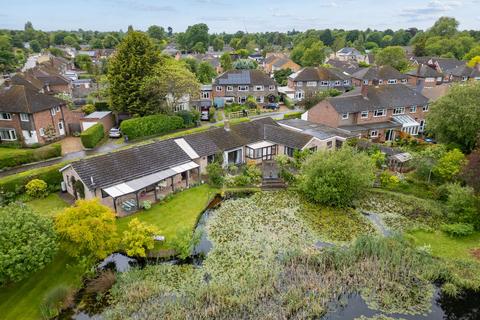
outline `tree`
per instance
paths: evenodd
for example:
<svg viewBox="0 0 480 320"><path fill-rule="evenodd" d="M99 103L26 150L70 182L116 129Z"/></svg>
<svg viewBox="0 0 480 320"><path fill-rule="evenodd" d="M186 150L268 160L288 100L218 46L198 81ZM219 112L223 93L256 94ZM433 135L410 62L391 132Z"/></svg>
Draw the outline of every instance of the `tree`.
<svg viewBox="0 0 480 320"><path fill-rule="evenodd" d="M459 23L455 18L445 17L440 17L435 23L428 31L429 35L436 36L452 36L454 35L459 31L457 30Z"/></svg>
<svg viewBox="0 0 480 320"><path fill-rule="evenodd" d="M255 69L258 67L258 63L257 65L256 61L249 59L237 59L233 64L233 68L238 70L241 69Z"/></svg>
<svg viewBox="0 0 480 320"><path fill-rule="evenodd" d="M448 198L445 206L447 212L447 216L451 222L456 223L468 223L475 224L477 228L480 227L480 218L478 213L476 209L476 205L473 190L471 187L463 187L459 184L448 184L447 187Z"/></svg>
<svg viewBox="0 0 480 320"><path fill-rule="evenodd" d="M317 42L310 47L305 50L301 59L301 65L304 66L318 66L324 63L325 61L326 56L325 52L325 48L321 42Z"/></svg>
<svg viewBox="0 0 480 320"><path fill-rule="evenodd" d="M233 68L232 60L230 54L227 52L226 52L222 54L220 58L220 63L223 70L224 71L232 70Z"/></svg>
<svg viewBox="0 0 480 320"><path fill-rule="evenodd" d="M119 41L117 38L110 34L103 39L102 44L104 48L109 49L115 48L118 45Z"/></svg>
<svg viewBox="0 0 480 320"><path fill-rule="evenodd" d="M391 46L383 49L378 52L375 58L376 64L381 66L384 65L388 65L396 69L401 72L403 72L407 70L409 66L409 63L406 57L405 52L403 48L398 46Z"/></svg>
<svg viewBox="0 0 480 320"><path fill-rule="evenodd" d="M37 53L41 51L41 47L39 41L37 40L31 40L29 44L30 44L30 48L31 48L33 52Z"/></svg>
<svg viewBox="0 0 480 320"><path fill-rule="evenodd" d="M67 253L74 257L82 257L80 256L94 257L98 259L103 259L117 248L117 231L115 219L115 214L107 207L103 205L96 199L90 200L77 200L75 206L64 209L55 219L55 228L62 241L62 245Z"/></svg>
<svg viewBox="0 0 480 320"><path fill-rule="evenodd" d="M464 56L464 60L470 61L471 60L476 57L480 56L480 45L477 45L477 46L473 48Z"/></svg>
<svg viewBox="0 0 480 320"><path fill-rule="evenodd" d="M476 150L470 154L467 158L467 162L463 168L461 173L461 177L464 182L469 186L473 188L477 193L480 193L480 150Z"/></svg>
<svg viewBox="0 0 480 320"><path fill-rule="evenodd" d="M431 105L427 120L428 125L427 129L433 133L439 142L450 143L456 145L467 153L474 149L480 132L480 106L478 102L480 99L480 83L473 83L471 84L454 85L447 94L436 101Z"/></svg>
<svg viewBox="0 0 480 320"><path fill-rule="evenodd" d="M26 278L32 273L41 269L52 261L57 249L56 237L51 219L41 216L25 205L12 203L7 206L0 208L0 286L7 284L9 282L16 282Z"/></svg>
<svg viewBox="0 0 480 320"><path fill-rule="evenodd" d="M91 56L89 56L85 54L79 54L75 56L74 62L75 66L81 69L90 73L92 72L93 63L90 57Z"/></svg>
<svg viewBox="0 0 480 320"><path fill-rule="evenodd" d="M193 47L200 43L201 43L203 48L205 48L205 44L209 44L209 35L208 33L209 29L207 25L203 23L199 23L201 24L196 24L188 27L186 31L183 36L177 39L181 47L187 50L193 50ZM198 45L197 49L200 47Z"/></svg>
<svg viewBox="0 0 480 320"><path fill-rule="evenodd" d="M164 28L156 25L151 25L147 30L148 35L152 38L158 40L162 40L166 38L166 34Z"/></svg>
<svg viewBox="0 0 480 320"><path fill-rule="evenodd" d="M154 69L152 75L145 78L141 87L141 94L146 100L145 104L137 109L137 114L144 115L162 112L167 113L173 112L175 106L183 99L187 96L191 99L197 98L200 91L200 85L196 79L195 75L187 69L184 63L173 59L169 59L162 64L157 65Z"/></svg>
<svg viewBox="0 0 480 320"><path fill-rule="evenodd" d="M374 166L371 160L367 154L358 152L346 146L341 149L334 152L323 150L309 155L300 170L299 189L309 200L326 205L343 207L350 206L354 200L360 198L373 183L374 177Z"/></svg>
<svg viewBox="0 0 480 320"><path fill-rule="evenodd" d="M64 36L63 43L66 45L74 47L78 46L78 42L76 38L74 36L70 35L69 35L65 37Z"/></svg>
<svg viewBox="0 0 480 320"><path fill-rule="evenodd" d="M136 217L129 222L127 230L123 232L121 243L127 255L131 256L135 256L146 257L146 250L150 250L154 248L154 236L159 232L155 227L139 221Z"/></svg>
<svg viewBox="0 0 480 320"><path fill-rule="evenodd" d="M212 42L212 44L214 51L222 51L224 47L224 40L222 38L216 37Z"/></svg>
<svg viewBox="0 0 480 320"><path fill-rule="evenodd" d="M108 68L107 79L109 83L109 99L112 110L119 112L129 112L132 114L141 114L140 110L144 104L144 101L141 92L141 88L144 78L153 74L156 65L160 60L159 55L149 37L141 32L131 31L125 36L117 47L117 52L110 60Z"/></svg>
<svg viewBox="0 0 480 320"><path fill-rule="evenodd" d="M224 183L225 177L225 172L220 160L223 160L223 158L219 159L216 159L220 161L216 161L207 165L207 172L208 180L211 185L215 187L222 187Z"/></svg>
<svg viewBox="0 0 480 320"><path fill-rule="evenodd" d="M458 149L453 149L445 154L438 160L437 164L433 167L433 171L435 175L436 175L445 181L450 181L459 174L462 167L465 163L465 157L462 152Z"/></svg>
<svg viewBox="0 0 480 320"><path fill-rule="evenodd" d="M212 66L209 62L205 61L204 61L199 64L198 69L196 75L199 82L203 84L211 84L212 80L216 75L215 69Z"/></svg>
<svg viewBox="0 0 480 320"><path fill-rule="evenodd" d="M278 85L281 86L286 86L288 81L288 76L289 76L294 72L289 68L285 69L282 69L274 71L274 78Z"/></svg>
<svg viewBox="0 0 480 320"><path fill-rule="evenodd" d="M478 65L480 65L480 55L475 57L474 57L468 62L468 66L472 67L473 68L477 66Z"/></svg>

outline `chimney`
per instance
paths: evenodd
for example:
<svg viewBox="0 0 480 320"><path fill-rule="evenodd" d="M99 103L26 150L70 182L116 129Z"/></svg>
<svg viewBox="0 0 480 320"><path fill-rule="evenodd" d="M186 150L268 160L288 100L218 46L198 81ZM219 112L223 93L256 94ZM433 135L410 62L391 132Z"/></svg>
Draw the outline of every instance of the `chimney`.
<svg viewBox="0 0 480 320"><path fill-rule="evenodd" d="M230 124L228 119L227 118L224 122L224 130L226 131L230 131Z"/></svg>
<svg viewBox="0 0 480 320"><path fill-rule="evenodd" d="M418 93L422 93L423 90L425 85L424 80L419 78L417 81L416 90Z"/></svg>
<svg viewBox="0 0 480 320"><path fill-rule="evenodd" d="M368 97L368 93L369 87L370 86L366 85L363 84L361 88L361 95L362 95L364 99L367 99Z"/></svg>

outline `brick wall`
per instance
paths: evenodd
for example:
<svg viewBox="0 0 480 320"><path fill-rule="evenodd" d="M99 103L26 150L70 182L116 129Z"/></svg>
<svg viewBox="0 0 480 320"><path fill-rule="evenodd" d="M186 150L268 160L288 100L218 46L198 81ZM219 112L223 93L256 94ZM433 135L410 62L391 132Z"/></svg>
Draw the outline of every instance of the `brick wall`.
<svg viewBox="0 0 480 320"><path fill-rule="evenodd" d="M22 137L23 139L22 132L20 121L20 117L18 113L10 113L13 119L9 120L0 120L0 128L10 128L14 129L17 136L17 140L21 141Z"/></svg>
<svg viewBox="0 0 480 320"><path fill-rule="evenodd" d="M335 127L335 128L339 126L340 116L327 100L325 100L308 110L308 116L307 120L316 123L324 124L328 126Z"/></svg>

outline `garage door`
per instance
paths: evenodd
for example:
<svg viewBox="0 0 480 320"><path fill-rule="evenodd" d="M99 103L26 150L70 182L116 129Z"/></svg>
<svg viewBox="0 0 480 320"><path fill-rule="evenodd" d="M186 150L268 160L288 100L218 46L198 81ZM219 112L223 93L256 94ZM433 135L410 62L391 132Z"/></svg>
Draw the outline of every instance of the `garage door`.
<svg viewBox="0 0 480 320"><path fill-rule="evenodd" d="M82 122L82 130L84 131L96 124L98 123L96 122Z"/></svg>

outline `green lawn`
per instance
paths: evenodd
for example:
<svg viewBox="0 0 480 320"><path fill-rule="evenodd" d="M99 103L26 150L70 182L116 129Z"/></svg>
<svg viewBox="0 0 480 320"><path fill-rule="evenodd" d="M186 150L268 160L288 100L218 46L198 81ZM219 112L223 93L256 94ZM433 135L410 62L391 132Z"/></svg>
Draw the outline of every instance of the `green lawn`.
<svg viewBox="0 0 480 320"><path fill-rule="evenodd" d="M42 270L35 273L27 279L6 288L1 288L0 293L0 318L6 320L15 320L19 319L26 320L41 319L40 306L46 293L57 286L62 285L70 286L74 288L79 286L83 272L80 268L74 266L74 260L69 257L64 253L60 252L51 264L47 266Z"/></svg>
<svg viewBox="0 0 480 320"><path fill-rule="evenodd" d="M52 217L56 215L60 210L69 206L69 204L62 199L57 193L53 193L42 199L35 199L28 202L27 203L32 209L40 214L45 216Z"/></svg>
<svg viewBox="0 0 480 320"><path fill-rule="evenodd" d="M205 184L200 186L183 191L174 195L171 199L166 202L154 204L150 210L137 213L130 216L117 219L118 231L122 232L128 228L128 224L132 219L137 218L141 221L155 226L160 230L160 234L165 236L166 242L168 242L175 238L177 231L182 228L189 228L193 230L199 216L208 204L209 200L219 191Z"/></svg>
<svg viewBox="0 0 480 320"><path fill-rule="evenodd" d="M470 250L476 248L480 248L480 232L477 232L470 236L462 238L451 238L441 231L431 232L417 231L410 233L418 246L430 245L433 255L443 258L452 259L461 259L473 261L480 261L471 256Z"/></svg>

